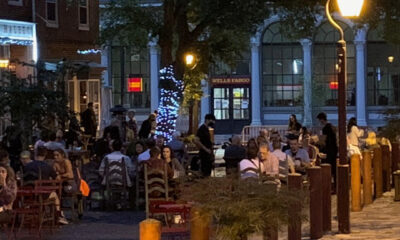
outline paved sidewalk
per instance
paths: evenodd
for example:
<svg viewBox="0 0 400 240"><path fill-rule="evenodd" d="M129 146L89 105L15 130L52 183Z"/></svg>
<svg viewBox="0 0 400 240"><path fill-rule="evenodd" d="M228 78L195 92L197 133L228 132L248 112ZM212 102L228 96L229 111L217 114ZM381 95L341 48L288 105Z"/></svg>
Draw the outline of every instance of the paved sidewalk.
<svg viewBox="0 0 400 240"><path fill-rule="evenodd" d="M350 212L351 220L351 234L338 234L337 221L333 220L333 233L325 235L322 239L326 240L353 239L373 240L377 239L384 240L400 240L400 202L394 202L394 191L385 193L383 197L375 200L372 204L367 206L360 212ZM335 209L332 215L336 217L336 211Z"/></svg>

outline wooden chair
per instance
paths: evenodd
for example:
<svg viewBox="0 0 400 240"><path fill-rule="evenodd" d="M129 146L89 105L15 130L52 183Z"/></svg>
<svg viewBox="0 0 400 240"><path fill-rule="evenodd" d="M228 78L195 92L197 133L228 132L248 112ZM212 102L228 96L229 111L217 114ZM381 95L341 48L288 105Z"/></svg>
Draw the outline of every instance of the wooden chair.
<svg viewBox="0 0 400 240"><path fill-rule="evenodd" d="M190 205L186 204L177 203L169 197L169 192L167 172L167 167L165 163L163 170L157 169L150 169L145 163L144 168L145 189L146 207L146 218L157 216L156 215L163 216L165 223L162 228L162 233L169 235L180 235L188 233L189 227L189 221ZM179 215L179 221L175 222L173 218Z"/></svg>
<svg viewBox="0 0 400 240"><path fill-rule="evenodd" d="M107 205L108 209L112 208L112 206L116 206L118 204L122 204L122 206L128 206L129 200L129 193L127 181L127 169L123 158L119 161L110 161L107 159L105 159L105 172L106 192L108 196Z"/></svg>
<svg viewBox="0 0 400 240"><path fill-rule="evenodd" d="M132 157L133 163L136 167L135 178L135 206L136 210L139 210L140 204L143 199L142 197L145 195L145 191L144 184L145 186L144 180L144 176L143 165L141 165L138 161L136 157Z"/></svg>
<svg viewBox="0 0 400 240"><path fill-rule="evenodd" d="M53 228L58 222L57 223L58 216L56 213L56 204L54 199L40 199L43 203L42 209L43 213L43 222L50 222L51 224L51 231ZM62 195L62 181L60 180L36 180L34 189L37 190L42 190L50 192L55 192L61 203Z"/></svg>

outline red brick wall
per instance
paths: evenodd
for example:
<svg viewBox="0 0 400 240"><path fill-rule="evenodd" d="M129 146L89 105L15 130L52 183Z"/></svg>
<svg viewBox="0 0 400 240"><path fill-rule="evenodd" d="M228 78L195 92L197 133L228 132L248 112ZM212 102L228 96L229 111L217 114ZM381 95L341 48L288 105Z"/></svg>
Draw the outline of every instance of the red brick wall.
<svg viewBox="0 0 400 240"><path fill-rule="evenodd" d="M79 55L75 52L79 49L83 50L96 48L96 43L99 33L99 5L98 0L89 0L89 30L79 30L78 7L78 1L72 1L71 5L67 7L67 1L63 0L58 0L58 28L54 28L46 26L46 22L42 20L46 17L45 8L45 0L36 0L36 4L37 14L43 18L38 17L37 20L38 25L37 28L38 38L40 46L40 51L39 55L41 59L55 59L66 58L69 60L84 60L100 62L101 58L100 54L92 55Z"/></svg>
<svg viewBox="0 0 400 240"><path fill-rule="evenodd" d="M23 6L16 6L10 5L8 4L8 0L0 0L0 19L16 20L20 21L24 21L31 22L32 16L32 11L31 0L23 0Z"/></svg>
<svg viewBox="0 0 400 240"><path fill-rule="evenodd" d="M100 63L101 59L100 54L80 55L75 52L79 49L82 50L93 49L97 48L96 43L99 33L99 0L89 0L89 30L79 30L78 7L78 0L73 0L69 6L66 0L58 0L58 28L47 27L46 23L45 0L35 0L36 10L36 14L37 32L39 48L39 58L43 60L49 60L65 58L72 61L92 61ZM7 0L0 0L0 19L7 19L32 22L32 0L23 0L23 6L17 6L9 5Z"/></svg>

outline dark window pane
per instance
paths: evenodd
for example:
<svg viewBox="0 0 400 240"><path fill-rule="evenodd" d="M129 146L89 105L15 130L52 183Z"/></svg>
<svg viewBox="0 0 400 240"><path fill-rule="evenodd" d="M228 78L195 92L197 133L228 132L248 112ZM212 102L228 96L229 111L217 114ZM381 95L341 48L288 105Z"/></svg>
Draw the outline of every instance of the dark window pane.
<svg viewBox="0 0 400 240"><path fill-rule="evenodd" d="M56 3L51 2L47 2L47 20L54 21L56 21Z"/></svg>

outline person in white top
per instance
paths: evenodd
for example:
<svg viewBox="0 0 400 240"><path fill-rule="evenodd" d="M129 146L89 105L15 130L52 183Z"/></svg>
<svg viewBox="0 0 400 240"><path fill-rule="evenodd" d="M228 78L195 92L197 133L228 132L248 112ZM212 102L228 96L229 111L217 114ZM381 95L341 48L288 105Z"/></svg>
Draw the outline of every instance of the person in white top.
<svg viewBox="0 0 400 240"><path fill-rule="evenodd" d="M243 159L239 164L240 174L242 179L251 178L258 178L260 173L264 172L264 167L263 163L261 163L257 157L257 153L256 149L250 149L247 153L247 159ZM252 168L256 170L254 171L250 170L245 172L241 172L244 170L249 168Z"/></svg>
<svg viewBox="0 0 400 240"><path fill-rule="evenodd" d="M362 155L360 151L359 144L359 138L363 136L364 135L364 131L363 130L358 128L356 118L352 117L351 119L350 117L347 127L347 133L348 153L350 157L353 154L359 154L361 158Z"/></svg>
<svg viewBox="0 0 400 240"><path fill-rule="evenodd" d="M150 159L150 149L154 147L155 147L156 144L154 140L152 139L148 139L146 142L146 144L147 150L138 155L138 162L140 163L144 161L146 161Z"/></svg>
<svg viewBox="0 0 400 240"><path fill-rule="evenodd" d="M281 143L278 141L274 141L273 140L272 145L274 149L271 153L277 157L279 161L279 177L281 181L285 181L290 170L291 173L295 173L295 169L294 164L292 158L288 157L289 156L285 153L281 151Z"/></svg>

